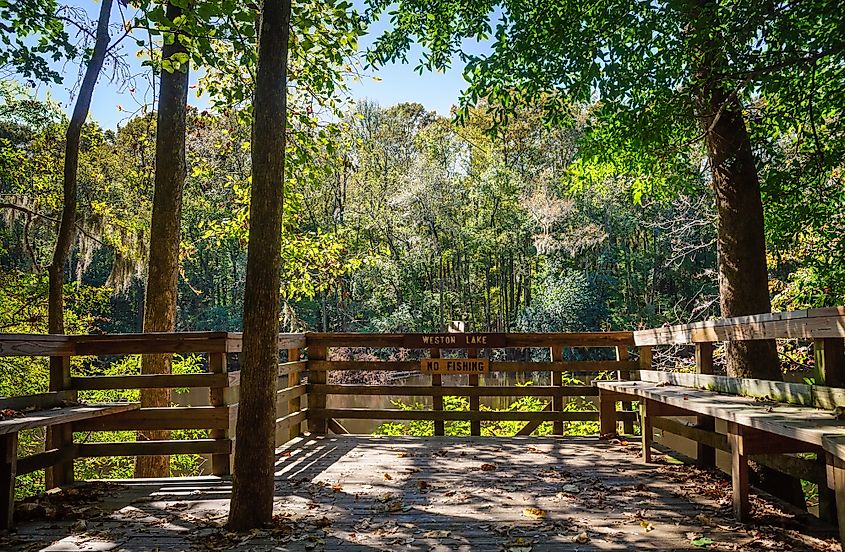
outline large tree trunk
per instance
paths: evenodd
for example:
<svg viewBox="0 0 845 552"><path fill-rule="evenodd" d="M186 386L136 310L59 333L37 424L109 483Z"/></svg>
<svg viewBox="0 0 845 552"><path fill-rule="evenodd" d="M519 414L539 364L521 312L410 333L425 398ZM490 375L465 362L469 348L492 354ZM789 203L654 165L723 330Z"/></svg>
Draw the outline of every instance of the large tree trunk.
<svg viewBox="0 0 845 552"><path fill-rule="evenodd" d="M707 130L706 141L717 206L720 305L723 318L771 312L768 284L763 212L758 175L739 101L714 84L709 86L701 99L701 118ZM727 348L728 374L734 377L747 377L777 380L782 379L774 340L728 342Z"/></svg>
<svg viewBox="0 0 845 552"><path fill-rule="evenodd" d="M719 44L724 39L718 32L717 3L712 0L695 0L689 14L691 40L696 62L695 87L698 115L704 132L717 206L720 304L722 317L729 317L767 313L771 311L768 282L763 211L758 173L742 111L742 106L734 90L729 90L722 76L730 71ZM730 342L727 347L728 374L732 376L781 380L775 341Z"/></svg>
<svg viewBox="0 0 845 552"><path fill-rule="evenodd" d="M704 133L716 202L718 226L717 242L721 315L727 317L767 313L771 311L768 281L763 210L758 173L740 102L735 92L729 89L720 76L727 73L727 63L718 44L725 39L719 35L716 3L712 0L696 0L689 19L696 61L695 90L698 114ZM782 380L775 340L727 342L726 349L728 376ZM796 505L806 506L800 481L757 465L754 470L757 486Z"/></svg>
<svg viewBox="0 0 845 552"><path fill-rule="evenodd" d="M145 303L144 332L171 332L175 331L182 197L186 173L185 140L189 67L186 63L173 71L161 70L156 136L155 188L152 212L147 286ZM169 456L141 456L136 459L135 477L169 477ZM143 374L171 373L171 355L143 355L141 370ZM166 389L141 390L141 407L161 407L170 405L170 392ZM172 59L174 55L186 51L178 38L162 46L162 59ZM138 440L156 440L169 438L169 431L145 431L138 434ZM171 21L182 13L181 8L168 3L166 14Z"/></svg>
<svg viewBox="0 0 845 552"><path fill-rule="evenodd" d="M240 394L229 528L239 531L255 528L272 520L274 485L275 393L279 356L278 352L281 252L281 231L283 199L288 44L291 4L290 0L264 0L259 35L259 52L253 108L252 156L252 181L248 253L244 303L243 344Z"/></svg>
<svg viewBox="0 0 845 552"><path fill-rule="evenodd" d="M48 331L52 334L61 334L65 332L63 311L64 307L63 287L65 278L65 268L75 236L77 209L77 178L81 133L89 111L95 86L103 66L110 39L108 27L113 0L103 0L100 8L93 52L85 71L66 133L63 191L63 208L54 253L48 269ZM62 391L69 375L68 358L50 357L50 391ZM46 482L48 488L63 484L72 478L73 468L71 462L63 466L47 470ZM65 445L61 431L50 428L47 433L49 447L58 448Z"/></svg>

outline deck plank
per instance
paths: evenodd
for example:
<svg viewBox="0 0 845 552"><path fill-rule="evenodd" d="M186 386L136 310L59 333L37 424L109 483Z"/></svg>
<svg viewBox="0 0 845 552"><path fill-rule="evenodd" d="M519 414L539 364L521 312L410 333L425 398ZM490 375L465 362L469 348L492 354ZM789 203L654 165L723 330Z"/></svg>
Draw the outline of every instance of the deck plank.
<svg viewBox="0 0 845 552"><path fill-rule="evenodd" d="M743 547L756 539L749 526L736 525L721 502L729 491L728 481L714 472L693 472L700 482L693 485L687 467L663 464L643 465L637 460L639 446L579 437L473 438L435 437L431 438L344 436L296 439L278 451L276 471L276 523L273 529L234 538L220 528L226 519L231 483L228 478L207 477L161 480L127 480L114 487L95 505L97 513L81 527L72 521L31 521L19 523L17 533L0 542L2 550L153 550L341 550L574 550L691 549L689 534L703 534L722 544ZM544 515L537 520L525 509L534 507ZM590 541L577 543L580 534ZM833 531L827 545L836 540Z"/></svg>

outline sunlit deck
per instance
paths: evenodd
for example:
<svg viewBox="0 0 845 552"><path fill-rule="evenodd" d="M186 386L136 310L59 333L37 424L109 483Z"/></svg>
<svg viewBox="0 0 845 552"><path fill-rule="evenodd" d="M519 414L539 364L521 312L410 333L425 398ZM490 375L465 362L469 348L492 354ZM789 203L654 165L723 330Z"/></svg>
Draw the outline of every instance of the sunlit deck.
<svg viewBox="0 0 845 552"><path fill-rule="evenodd" d="M67 520L35 520L18 523L17 532L0 539L0 549L7 550L344 550L582 550L695 549L694 540L700 537L710 538L715 549L775 549L830 550L839 548L831 531L824 542L816 538L806 519L783 513L769 503L755 498L755 525L737 524L731 517L729 480L711 472L661 461L647 466L639 460L640 445L591 437L469 438L386 438L348 435L295 439L279 450L276 486L276 523L273 528L244 535L227 534L223 528L227 514L231 479L214 477L160 480L125 480L105 488L98 501L72 504Z"/></svg>

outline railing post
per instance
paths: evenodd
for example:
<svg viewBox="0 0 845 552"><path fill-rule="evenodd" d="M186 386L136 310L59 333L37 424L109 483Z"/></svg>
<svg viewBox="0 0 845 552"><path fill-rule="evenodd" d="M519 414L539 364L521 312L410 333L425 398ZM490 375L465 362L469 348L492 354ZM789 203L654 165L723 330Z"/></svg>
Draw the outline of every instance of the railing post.
<svg viewBox="0 0 845 552"><path fill-rule="evenodd" d="M18 432L16 432L0 435L0 494L0 530L7 530L13 526L15 489L15 485L17 466Z"/></svg>
<svg viewBox="0 0 845 552"><path fill-rule="evenodd" d="M560 414L563 410L564 403L564 399L562 395L556 395L552 397L552 410L556 413ZM550 349L550 358L551 362L557 362L562 361L562 346L552 346ZM561 388L563 384L561 371L552 369L551 374L552 385L557 388ZM553 434L561 436L564 434L563 423L562 419L553 421Z"/></svg>
<svg viewBox="0 0 845 552"><path fill-rule="evenodd" d="M293 387L299 385L301 381L301 371L297 370L290 370L287 377L288 383L288 387ZM290 414L301 410L301 396L288 400L287 412ZM288 440L301 436L301 423L290 425L288 432ZM288 350L288 362L295 362L300 360L300 348L292 348Z"/></svg>
<svg viewBox="0 0 845 552"><path fill-rule="evenodd" d="M442 394L433 395L433 411L438 412L442 412L444 408L444 400ZM445 436L445 424L444 420L434 420L434 436ZM441 374L431 374L433 388L442 387L442 378ZM440 358L440 349L432 348L430 351L430 358Z"/></svg>
<svg viewBox="0 0 845 552"><path fill-rule="evenodd" d="M616 395L600 388L599 391L599 422L600 426L599 433L600 438L612 436L616 436L617 428L616 405Z"/></svg>
<svg viewBox="0 0 845 552"><path fill-rule="evenodd" d="M620 345L616 347L616 360L620 362L628 361L629 357L629 352L626 345ZM623 429L623 433L629 435L634 432L633 420L627 419L622 422ZM621 405L622 411L632 411L632 403L622 401ZM619 372L618 377L621 381L621 372Z"/></svg>
<svg viewBox="0 0 845 552"><path fill-rule="evenodd" d="M639 371L647 371L652 369L653 358L651 346L638 346L639 362Z"/></svg>
<svg viewBox="0 0 845 552"><path fill-rule="evenodd" d="M481 423L480 419L470 420L470 432L471 436L481 436ZM470 412L480 412L480 397L477 393L469 397L470 408ZM479 387L479 374L472 374L468 376L468 382L470 387ZM467 358L478 358L478 349L467 349Z"/></svg>
<svg viewBox="0 0 845 552"><path fill-rule="evenodd" d="M71 389L70 356L50 357L50 370L49 391L62 392L64 400L77 401L77 393ZM59 463L46 470L45 485L47 489L69 484L74 481L74 459L70 459ZM72 424L63 424L47 428L46 437L46 448L63 450L69 447L73 448L73 431Z"/></svg>
<svg viewBox="0 0 845 552"><path fill-rule="evenodd" d="M326 400L326 394L317 390L313 387L308 396L308 421L309 431L314 434L321 435L325 435L327 432L328 421L325 416ZM308 362L310 366L311 361L325 360L327 356L327 347L321 346L308 346ZM327 371L323 370L317 370L309 366L309 382L315 385L324 385L327 380Z"/></svg>
<svg viewBox="0 0 845 552"><path fill-rule="evenodd" d="M644 460L647 464L651 462L651 445L653 441L653 432L652 421L649 416L646 401L640 401L640 428L642 439L642 443ZM651 346L638 346L639 364L639 371L651 370L653 359ZM639 379L643 378L638 374Z"/></svg>
<svg viewBox="0 0 845 552"><path fill-rule="evenodd" d="M211 454L211 471L213 475L222 476L231 474L232 462L234 455L234 448L235 444L234 433L236 420L229 416L229 429L215 429L210 431L210 439L230 439L232 446L229 454ZM227 353L221 353L209 353L209 372L213 374L227 374ZM227 383L226 387L214 387L209 389L209 402L212 407L225 407L227 403L229 388Z"/></svg>
<svg viewBox="0 0 845 552"><path fill-rule="evenodd" d="M652 458L651 450L653 439L653 431L652 420L649 411L649 402L646 398L640 401L640 419L641 429L642 451L642 455L644 463L652 463Z"/></svg>
<svg viewBox="0 0 845 552"><path fill-rule="evenodd" d="M845 387L845 339L841 338L822 338L814 340L814 347L816 367L816 385L822 385L832 387Z"/></svg>
<svg viewBox="0 0 845 552"><path fill-rule="evenodd" d="M696 371L700 374L713 375L713 355L714 347L712 342L701 342L695 344ZM697 460L700 465L710 467L715 466L715 449L700 442L697 442ZM709 431L715 431L715 419L711 416L698 415L697 418L697 426L701 429Z"/></svg>
<svg viewBox="0 0 845 552"><path fill-rule="evenodd" d="M845 387L845 353L844 349L845 339L841 338L821 338L814 340L815 372L815 384L831 387ZM818 509L820 518L830 522L837 522L837 507L836 492L821 484L818 487ZM826 461L825 457L819 453L818 463L824 465ZM845 528L840 527L840 531L845 532Z"/></svg>

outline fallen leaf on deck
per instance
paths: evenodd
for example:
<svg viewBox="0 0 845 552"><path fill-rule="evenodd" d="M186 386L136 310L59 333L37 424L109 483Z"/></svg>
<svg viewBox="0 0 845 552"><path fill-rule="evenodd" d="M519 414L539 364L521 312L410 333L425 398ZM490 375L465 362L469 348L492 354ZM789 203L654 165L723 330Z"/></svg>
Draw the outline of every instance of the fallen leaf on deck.
<svg viewBox="0 0 845 552"><path fill-rule="evenodd" d="M531 507L527 507L522 510L522 514L527 517L534 519L540 519L545 518L547 514L545 510L539 508Z"/></svg>
<svg viewBox="0 0 845 552"><path fill-rule="evenodd" d="M505 545L505 549L510 552L531 552L532 546L528 540L523 537L518 537L513 539Z"/></svg>
<svg viewBox="0 0 845 552"><path fill-rule="evenodd" d="M392 480L393 480L393 478L389 473L385 472L383 475L384 479L389 481Z"/></svg>
<svg viewBox="0 0 845 552"><path fill-rule="evenodd" d="M481 464L480 469L483 471L492 471L496 470L496 466L495 464L487 463L483 463L485 464Z"/></svg>
<svg viewBox="0 0 845 552"><path fill-rule="evenodd" d="M333 492L341 492L343 487L342 486L342 485L338 483L339 484L333 484L331 488Z"/></svg>
<svg viewBox="0 0 845 552"><path fill-rule="evenodd" d="M328 518L324 515L323 517L313 520L314 525L318 527L327 527L333 524L332 520Z"/></svg>
<svg viewBox="0 0 845 552"><path fill-rule="evenodd" d="M401 501L395 499L394 501L387 503L385 509L386 512L397 512L402 510L403 508Z"/></svg>
<svg viewBox="0 0 845 552"><path fill-rule="evenodd" d="M703 548L713 544L713 540L708 537L701 537L691 540L691 544L694 546Z"/></svg>
<svg viewBox="0 0 845 552"><path fill-rule="evenodd" d="M641 528L642 526L646 533L654 530L654 528L653 524L644 520L640 522Z"/></svg>
<svg viewBox="0 0 845 552"><path fill-rule="evenodd" d="M590 539L589 535L585 532L582 532L575 536L573 540L577 543L582 544L589 543Z"/></svg>

